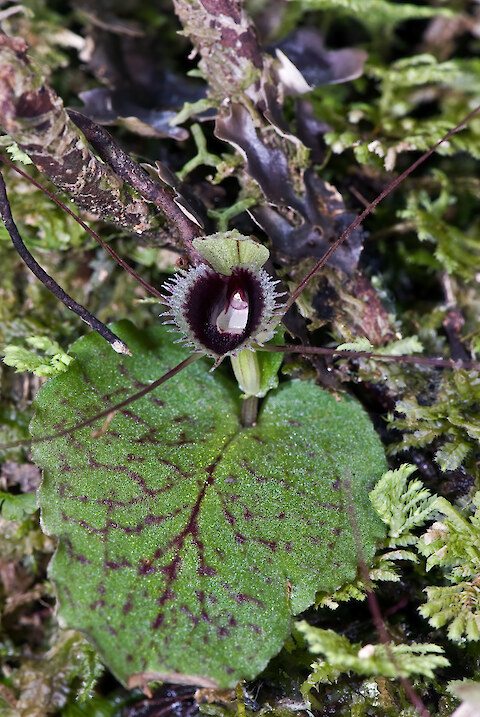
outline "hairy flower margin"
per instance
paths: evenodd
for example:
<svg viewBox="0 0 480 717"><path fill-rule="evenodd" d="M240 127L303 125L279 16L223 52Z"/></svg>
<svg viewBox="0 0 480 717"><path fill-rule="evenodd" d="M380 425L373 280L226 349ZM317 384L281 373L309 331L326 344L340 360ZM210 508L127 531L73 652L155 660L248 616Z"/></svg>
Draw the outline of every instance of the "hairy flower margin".
<svg viewBox="0 0 480 717"><path fill-rule="evenodd" d="M262 267L270 256L266 247L240 234L236 230L194 239L194 246L206 261L188 270L181 270L164 284L163 288L171 293L163 298L169 310L161 315L183 336L176 341L216 359L215 367L227 356L235 357L246 349L253 350L272 338L275 328L283 316L282 303L278 301L284 293L276 292L277 282Z"/></svg>

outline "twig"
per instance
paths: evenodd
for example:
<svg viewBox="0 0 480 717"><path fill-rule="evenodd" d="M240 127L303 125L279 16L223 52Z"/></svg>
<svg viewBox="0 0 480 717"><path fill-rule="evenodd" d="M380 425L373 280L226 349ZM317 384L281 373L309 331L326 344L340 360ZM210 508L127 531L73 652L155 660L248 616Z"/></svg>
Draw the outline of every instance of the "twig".
<svg viewBox="0 0 480 717"><path fill-rule="evenodd" d="M171 192L149 176L147 172L119 147L109 132L76 110L69 109L67 112L70 118L81 131L100 157L104 161L111 167L118 176L127 182L138 191L140 195L157 206L169 221L176 226L188 254L198 256L192 245L192 239L202 234L201 228L191 220L176 202L174 196Z"/></svg>
<svg viewBox="0 0 480 717"><path fill-rule="evenodd" d="M423 365L441 368L480 370L480 362L476 361L470 361L406 355L384 354L365 351L343 350L335 348L294 345L289 344L281 345L268 345L256 348L257 350L270 352L294 353L333 356L337 359L351 359L364 358L388 362L398 362Z"/></svg>
<svg viewBox="0 0 480 717"><path fill-rule="evenodd" d="M15 441L3 444L0 447L2 450L16 447L27 444L35 444L58 439L71 434L81 429L89 426L102 418L115 414L123 408L141 398L157 388L188 366L202 357L203 353L197 352L192 354L168 372L158 379L149 384L139 391L115 405L111 406L92 417L55 433L37 438L33 438L29 441Z"/></svg>
<svg viewBox="0 0 480 717"><path fill-rule="evenodd" d="M480 105L474 109L459 123L404 171L389 184L367 207L350 225L330 247L309 273L305 276L284 306L283 309L285 314L298 298L304 289L327 261L330 257L383 199L401 184L404 180L433 154L437 148L471 120L480 110Z"/></svg>
<svg viewBox="0 0 480 717"><path fill-rule="evenodd" d="M20 235L13 219L3 177L0 172L0 214L15 248L26 265L39 280L66 306L80 317L86 323L107 341L117 353L131 355L129 347L103 323L72 298L50 277L29 252Z"/></svg>
<svg viewBox="0 0 480 717"><path fill-rule="evenodd" d="M447 313L442 323L449 342L451 355L456 359L460 361L468 360L468 353L460 337L461 330L465 323L465 320L456 302L455 293L451 277L445 271L441 278L441 283L444 291L447 308Z"/></svg>
<svg viewBox="0 0 480 717"><path fill-rule="evenodd" d="M430 713L425 706L419 695L415 691L407 679L402 676L396 659L390 645L390 641L378 601L374 592L362 545L361 533L357 520L354 507L351 485L349 481L344 481L342 485L347 495L347 511L355 543L359 572L365 587L370 612L377 632L381 641L384 645L388 657L397 672L397 678L402 685L410 701L421 717L431 717Z"/></svg>

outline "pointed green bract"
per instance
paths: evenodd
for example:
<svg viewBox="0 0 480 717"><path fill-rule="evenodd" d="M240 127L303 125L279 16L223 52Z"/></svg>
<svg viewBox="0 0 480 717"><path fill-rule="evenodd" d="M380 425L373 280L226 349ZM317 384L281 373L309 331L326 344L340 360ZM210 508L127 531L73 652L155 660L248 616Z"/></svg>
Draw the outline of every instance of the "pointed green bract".
<svg viewBox="0 0 480 717"><path fill-rule="evenodd" d="M153 679L229 687L241 679L252 679L280 649L289 632L291 617L312 604L317 590L332 591L355 576L359 541L364 559L369 560L383 529L370 504L367 495L386 467L382 448L366 414L353 398L333 396L309 382L294 381L283 385L264 400L256 427L242 428L239 422L240 400L234 380L218 371L209 373L210 363L201 359L153 392L117 412L102 438L93 439L91 426L69 436L39 443L34 448L35 461L46 469L39 499L45 532L59 537L59 547L49 570L58 595L60 617L66 625L83 630L99 649L106 663L120 680L131 686ZM141 332L124 321L114 329L131 348L134 357L117 356L96 333L78 340L70 350L75 359L65 373L50 380L39 392L32 434L35 438L70 426L122 400L185 359L186 351L174 345L163 327ZM356 538L352 535L352 521L358 525Z"/></svg>

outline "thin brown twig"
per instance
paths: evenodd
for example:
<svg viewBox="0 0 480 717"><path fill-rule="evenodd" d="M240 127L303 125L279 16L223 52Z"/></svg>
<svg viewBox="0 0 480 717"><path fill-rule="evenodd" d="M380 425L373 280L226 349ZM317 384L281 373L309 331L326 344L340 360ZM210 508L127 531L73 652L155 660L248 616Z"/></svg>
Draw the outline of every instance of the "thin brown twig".
<svg viewBox="0 0 480 717"><path fill-rule="evenodd" d="M17 447L24 445L30 445L55 440L62 437L67 436L81 429L89 426L101 419L119 411L123 408L146 395L170 379L189 365L203 356L203 354L197 352L192 354L175 367L167 372L163 376L149 384L139 391L115 405L111 406L92 417L55 433L25 441L24 440L14 441L0 445L0 449L4 450Z"/></svg>
<svg viewBox="0 0 480 717"><path fill-rule="evenodd" d="M337 359L348 359L365 358L388 362L397 362L422 365L441 368L480 370L480 362L429 357L404 355L384 354L365 351L343 350L336 348L305 346L286 344L284 345L266 345L257 349L259 350L286 353L293 353L333 356Z"/></svg>
<svg viewBox="0 0 480 717"><path fill-rule="evenodd" d="M459 123L451 130L442 137L439 141L423 154L411 165L388 185L349 226L341 235L330 247L309 273L305 276L284 306L284 315L295 302L305 288L318 272L321 267L327 262L330 257L373 210L377 205L435 152L437 148L466 124L480 111L480 105L473 110Z"/></svg>
<svg viewBox="0 0 480 717"><path fill-rule="evenodd" d="M374 592L362 546L362 541L359 527L353 505L353 495L351 489L350 481L344 481L342 485L347 495L348 499L346 502L348 515L354 539L357 556L359 573L365 586L369 609L379 637L386 650L389 659L397 672L397 677L410 701L421 717L431 717L430 713L419 696L406 678L402 676L398 663L392 650L385 622L382 615L378 601Z"/></svg>

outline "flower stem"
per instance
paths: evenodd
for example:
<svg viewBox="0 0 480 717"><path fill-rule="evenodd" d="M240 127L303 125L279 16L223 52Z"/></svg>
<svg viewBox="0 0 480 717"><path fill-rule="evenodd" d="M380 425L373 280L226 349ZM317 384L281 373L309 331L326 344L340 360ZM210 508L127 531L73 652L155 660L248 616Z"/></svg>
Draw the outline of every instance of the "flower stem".
<svg viewBox="0 0 480 717"><path fill-rule="evenodd" d="M250 427L255 425L258 413L258 398L255 396L251 396L242 400L242 404L241 411L241 423L243 427Z"/></svg>
<svg viewBox="0 0 480 717"><path fill-rule="evenodd" d="M245 395L245 398L254 397L258 395L260 391L261 373L259 363L256 354L248 349L245 349L235 356L231 358L232 367L239 386Z"/></svg>
<svg viewBox="0 0 480 717"><path fill-rule="evenodd" d="M258 412L258 396L261 391L261 372L259 363L256 354L248 349L245 349L236 356L231 358L232 367L240 389L244 392L241 411L241 422L244 427L249 427L255 424Z"/></svg>

